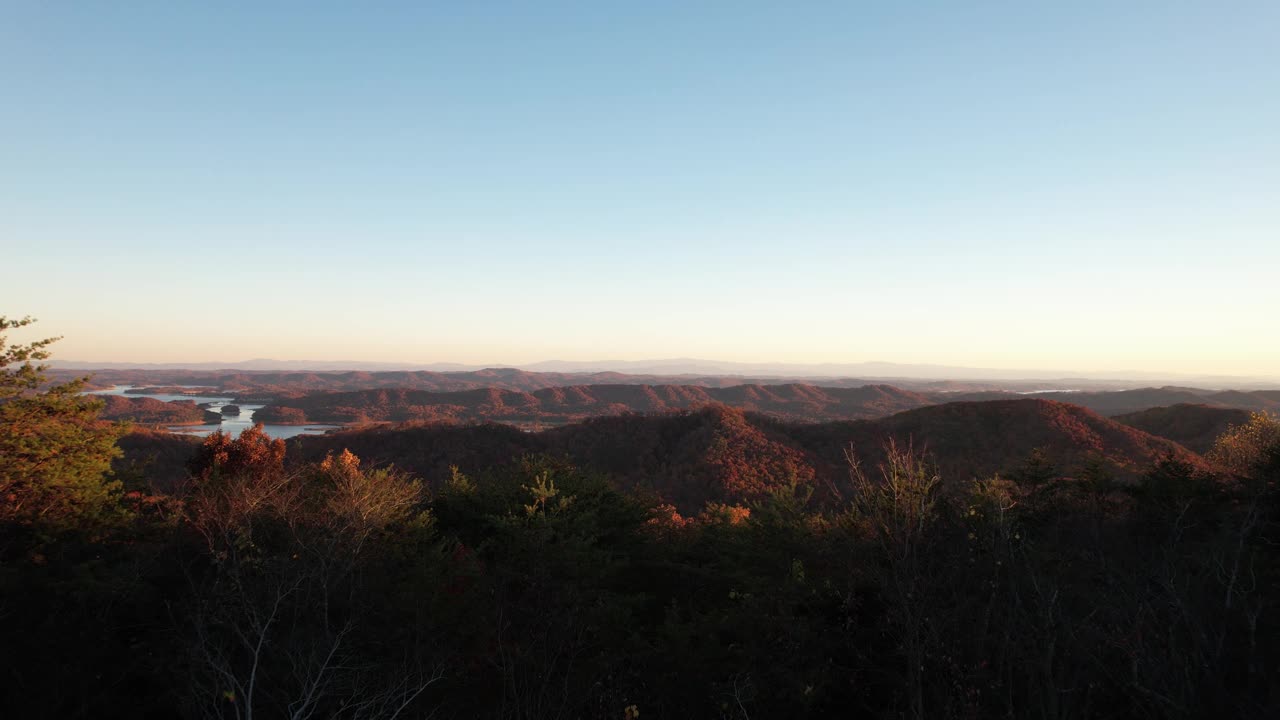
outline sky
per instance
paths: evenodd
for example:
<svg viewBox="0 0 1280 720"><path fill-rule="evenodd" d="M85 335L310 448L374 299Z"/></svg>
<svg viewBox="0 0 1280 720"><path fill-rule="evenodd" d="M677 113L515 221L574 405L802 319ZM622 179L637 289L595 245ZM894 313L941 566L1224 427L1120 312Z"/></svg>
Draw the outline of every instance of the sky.
<svg viewBox="0 0 1280 720"><path fill-rule="evenodd" d="M64 3L0 0L0 315L38 317L37 331L64 336L55 353L65 360L177 362L257 358L515 364L538 361L698 357L732 361L928 363L979 366L1280 376L1280 2L1253 2L703 2L174 2Z"/></svg>

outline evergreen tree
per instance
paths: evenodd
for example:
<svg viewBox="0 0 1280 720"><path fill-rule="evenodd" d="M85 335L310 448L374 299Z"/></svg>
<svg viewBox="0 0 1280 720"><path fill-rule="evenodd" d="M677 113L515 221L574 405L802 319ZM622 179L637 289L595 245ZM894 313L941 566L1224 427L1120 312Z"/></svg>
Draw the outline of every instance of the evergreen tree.
<svg viewBox="0 0 1280 720"><path fill-rule="evenodd" d="M46 376L47 366L39 363L51 355L46 348L60 338L49 338L25 344L8 344L4 332L32 324L32 318L12 320L0 315L0 524L24 526L45 533L71 528L93 529L119 517L120 483L110 479L110 464L119 452L115 445L120 433L119 426L99 420L102 402L82 394L86 379L50 384Z"/></svg>

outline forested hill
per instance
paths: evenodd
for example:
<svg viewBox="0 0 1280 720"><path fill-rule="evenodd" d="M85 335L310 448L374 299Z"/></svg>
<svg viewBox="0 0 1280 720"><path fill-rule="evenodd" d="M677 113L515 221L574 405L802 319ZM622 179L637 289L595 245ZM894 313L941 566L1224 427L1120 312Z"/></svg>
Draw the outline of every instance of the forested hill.
<svg viewBox="0 0 1280 720"><path fill-rule="evenodd" d="M1037 393L1024 396L1044 399L1057 400L1087 407L1105 415L1120 415L1152 408L1183 404L1196 404L1216 408L1231 408L1251 411L1280 412L1280 391L1268 390L1240 391L1236 390L1214 391L1195 388L1161 387L1105 392L1087 392L1075 393L1053 392Z"/></svg>
<svg viewBox="0 0 1280 720"><path fill-rule="evenodd" d="M532 434L504 424L407 423L290 440L290 455L297 460L313 460L348 449L377 466L397 466L437 485L450 475L452 465L472 474L511 463L523 456L547 453L602 475L619 488L653 495L687 512L695 512L708 502L748 503L792 483L814 487L819 500L848 493L847 451L851 451L873 470L883 458L886 441L912 446L931 457L948 483L962 483L999 473L1017 473L1034 453L1041 454L1054 474L1075 475L1090 467L1123 481L1135 477L1169 456L1197 467L1205 463L1198 455L1173 442L1124 425L1080 407L1052 401L1027 399L956 403L920 408L879 419L822 423L787 422L721 405L659 413L603 416ZM151 435L131 444L125 462L145 461L154 452L159 460L149 471L159 486L181 481L185 473L180 451L162 451L163 439ZM171 441L189 449L188 439Z"/></svg>
<svg viewBox="0 0 1280 720"><path fill-rule="evenodd" d="M1170 458L1200 467L1205 461L1197 454L1172 441L1127 426L1082 407L1038 398L979 402L958 402L920 408L873 421L787 425L786 431L791 441L809 450L813 456L823 459L835 478L844 467L844 451L851 448L869 468L883 461L885 442L891 440L901 446L910 445L936 462L943 477L955 483L993 476L1017 474L1033 453L1042 456L1049 465L1042 470L1065 476L1079 476L1091 467L1104 470L1118 480L1135 477L1162 459Z"/></svg>
<svg viewBox="0 0 1280 720"><path fill-rule="evenodd" d="M794 420L818 420L877 417L935 402L929 397L890 386L868 386L857 388L826 388L795 384L771 386L747 385L719 388L678 385L594 385L548 388L530 393L493 388L445 393L396 389L335 393L322 393L276 402L260 410L256 417L265 422L310 422L453 421L542 422L558 424L591 417L634 412L647 413L686 409L717 403Z"/></svg>
<svg viewBox="0 0 1280 720"><path fill-rule="evenodd" d="M847 388L794 383L778 385L745 384L726 387L683 385L603 384L551 387L528 392L492 387L450 392L439 392L394 388L329 393L323 392L281 399L258 412L257 420L279 423L331 422L350 423L419 421L486 421L519 423L562 424L587 418L632 412L647 413L693 408L715 403L770 415L780 419L816 422L878 418L906 410L952 402L1034 399L1060 401L1085 407L1108 416L1191 402L1207 407L1259 410L1280 410L1280 392L1217 392L1180 388L1154 388L1098 393L1050 393L1020 394L1004 392L962 393L916 392L884 384Z"/></svg>
<svg viewBox="0 0 1280 720"><path fill-rule="evenodd" d="M131 422L148 425L166 425L212 423L220 422L220 415L197 406L193 401L177 401L167 402L148 397L135 397L112 395L104 395L98 399L104 404L100 417L107 420Z"/></svg>
<svg viewBox="0 0 1280 720"><path fill-rule="evenodd" d="M1115 416L1115 420L1148 433L1175 441L1196 452L1208 452L1217 438L1234 426L1241 426L1249 421L1249 412L1240 409L1213 407L1201 404L1180 404L1172 406L1152 408L1137 412Z"/></svg>

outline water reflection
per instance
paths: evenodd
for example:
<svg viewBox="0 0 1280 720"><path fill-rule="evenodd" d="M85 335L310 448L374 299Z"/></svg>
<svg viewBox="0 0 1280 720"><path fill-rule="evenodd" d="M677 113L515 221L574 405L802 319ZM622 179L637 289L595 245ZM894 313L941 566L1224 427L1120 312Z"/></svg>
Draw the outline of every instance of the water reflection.
<svg viewBox="0 0 1280 720"><path fill-rule="evenodd" d="M262 408L263 404L239 404L240 414L230 416L224 415L220 424L167 426L170 432L192 435L202 437L220 431L236 436L254 425L253 418L254 412ZM109 389L93 391L87 394L108 395L117 395L129 397L147 397L168 402L190 400L199 405L206 405L210 411L220 413L223 407L234 402L234 397L208 395L165 393L131 393L127 391L146 386L118 385ZM263 430L271 438L286 439L302 435L316 435L340 427L335 425L287 425L263 424ZM210 387L182 385L176 387L189 387L195 390Z"/></svg>

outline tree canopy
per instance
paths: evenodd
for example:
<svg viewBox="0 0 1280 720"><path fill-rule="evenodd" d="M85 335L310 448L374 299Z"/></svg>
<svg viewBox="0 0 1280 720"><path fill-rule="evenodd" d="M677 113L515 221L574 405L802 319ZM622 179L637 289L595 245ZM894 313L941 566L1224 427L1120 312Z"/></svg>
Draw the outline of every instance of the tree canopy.
<svg viewBox="0 0 1280 720"><path fill-rule="evenodd" d="M42 362L50 357L49 346L60 338L47 338L23 344L8 343L7 332L33 324L32 318L12 319L0 316L0 523L28 527L47 532L75 528L94 528L119 516L120 484L109 477L111 460L119 454L116 445L121 427L98 419L102 402L83 394L85 379L49 384Z"/></svg>

